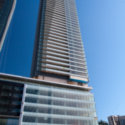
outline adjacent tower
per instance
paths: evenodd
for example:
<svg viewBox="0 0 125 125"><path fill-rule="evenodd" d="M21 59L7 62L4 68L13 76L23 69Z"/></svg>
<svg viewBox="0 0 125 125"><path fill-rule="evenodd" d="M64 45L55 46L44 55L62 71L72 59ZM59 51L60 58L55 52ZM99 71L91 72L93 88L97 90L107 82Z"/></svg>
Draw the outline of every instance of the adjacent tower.
<svg viewBox="0 0 125 125"><path fill-rule="evenodd" d="M11 23L12 15L13 15L16 3L16 0L0 0L0 51L1 51L5 38L9 27L10 21Z"/></svg>

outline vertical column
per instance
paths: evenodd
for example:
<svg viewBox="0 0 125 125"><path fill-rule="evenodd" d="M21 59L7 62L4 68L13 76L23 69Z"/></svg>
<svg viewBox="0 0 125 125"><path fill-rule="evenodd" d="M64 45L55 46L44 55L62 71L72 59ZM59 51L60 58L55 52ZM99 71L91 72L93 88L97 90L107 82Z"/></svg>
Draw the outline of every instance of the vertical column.
<svg viewBox="0 0 125 125"><path fill-rule="evenodd" d="M24 86L22 99L21 108L19 120L19 125L22 125L23 119L23 114L24 108L25 98L27 85L25 84Z"/></svg>

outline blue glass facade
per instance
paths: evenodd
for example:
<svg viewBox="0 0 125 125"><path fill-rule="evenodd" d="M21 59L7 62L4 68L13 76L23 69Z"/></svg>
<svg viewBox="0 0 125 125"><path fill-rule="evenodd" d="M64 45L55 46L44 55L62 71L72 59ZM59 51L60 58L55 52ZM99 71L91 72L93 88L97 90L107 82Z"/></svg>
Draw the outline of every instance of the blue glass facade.
<svg viewBox="0 0 125 125"><path fill-rule="evenodd" d="M4 41L3 37L6 37L3 35L6 35L7 30L6 32L8 25L7 27L7 23L10 21L9 18L10 14L13 7L14 0L0 0L0 51L2 46L2 45Z"/></svg>

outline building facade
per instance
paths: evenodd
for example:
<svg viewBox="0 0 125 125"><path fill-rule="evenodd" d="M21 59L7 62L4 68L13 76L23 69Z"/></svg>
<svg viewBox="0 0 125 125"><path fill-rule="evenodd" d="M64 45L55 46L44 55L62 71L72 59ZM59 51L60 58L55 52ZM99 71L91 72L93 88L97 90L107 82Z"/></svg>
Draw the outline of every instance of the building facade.
<svg viewBox="0 0 125 125"><path fill-rule="evenodd" d="M41 0L40 3L38 18L35 43L34 48L33 62L32 65L31 77L37 79L60 84L64 84L72 88L71 86L74 85L83 89L84 90L80 91L76 88L72 89L53 87L41 86L41 89L37 97L38 97L39 102L52 105L52 108L56 103L56 107L60 107L58 110L49 108L45 106L47 108L46 113L46 119L42 118L41 120L40 116L42 116L40 111L34 109L34 113L38 111L38 115L33 114L36 117L29 122L34 122L47 124L51 124L56 125L54 124L75 125L97 125L97 119L96 112L91 113L87 112L91 109L95 111L94 98L90 91L92 87L88 87L88 82L89 82L85 55L84 50L83 43L81 39L80 29L78 20L75 0ZM44 89L51 94L42 102L40 96L41 94ZM86 102L92 101L94 104L86 104L82 103L82 100ZM30 98L33 90L29 90L32 91L31 93L26 92L26 96L28 94ZM26 113L27 117L24 118L28 119L28 115L32 116L32 114ZM23 120L25 125L26 120ZM32 100L29 105L30 107ZM38 101L34 100L36 103ZM43 123L43 119L45 120ZM51 92L48 91L51 90ZM29 87L31 86L26 86ZM28 104L27 107L28 109ZM51 118L50 116L51 113Z"/></svg>
<svg viewBox="0 0 125 125"><path fill-rule="evenodd" d="M14 11L16 4L16 0L0 0L0 50L1 52L2 48L6 35L11 21Z"/></svg>
<svg viewBox="0 0 125 125"><path fill-rule="evenodd" d="M61 77L68 81L74 81L82 83L87 83L88 81L88 76L83 45L81 38L79 25L76 8L75 1L76 0L41 0L40 5L39 13L38 22L35 45L33 62L32 71L32 77L36 77L43 76L54 77L55 74L56 79L58 74L58 78Z"/></svg>
<svg viewBox="0 0 125 125"><path fill-rule="evenodd" d="M82 87L77 85L73 85L55 82L48 82L48 81L29 78L4 74L0 74L0 83L1 87L0 96L0 125L50 125L48 124L55 125L97 125L97 119L96 115L94 99L93 95L89 92L91 88L89 87Z"/></svg>
<svg viewBox="0 0 125 125"><path fill-rule="evenodd" d="M14 80L10 81L12 80L6 80L2 79L1 74L0 77L0 125L18 125L19 123L20 110L21 108L22 98L24 85L19 83L20 82L15 82Z"/></svg>
<svg viewBox="0 0 125 125"><path fill-rule="evenodd" d="M40 5L39 10L38 19L34 49L34 52L32 64L31 78L16 76L5 74L0 74L0 83L1 87L0 100L0 124L3 125L52 125L98 125L93 94L90 92L92 88L87 85L89 81L88 76L86 62L83 45L81 38L79 25L76 8L75 0L40 0ZM3 96L6 96L5 101Z"/></svg>
<svg viewBox="0 0 125 125"><path fill-rule="evenodd" d="M108 117L109 125L125 125L125 116L110 116Z"/></svg>

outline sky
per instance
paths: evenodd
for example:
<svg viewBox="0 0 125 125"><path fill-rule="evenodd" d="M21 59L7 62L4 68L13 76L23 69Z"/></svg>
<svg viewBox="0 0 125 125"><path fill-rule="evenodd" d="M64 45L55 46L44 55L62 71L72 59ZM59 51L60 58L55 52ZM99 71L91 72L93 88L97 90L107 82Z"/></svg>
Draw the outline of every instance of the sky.
<svg viewBox="0 0 125 125"><path fill-rule="evenodd" d="M125 93L125 37L125 0L76 0L77 10L78 8L78 14L81 32L85 50L87 63L90 82L89 85L93 87L92 94L93 92L95 98L97 115L99 120L106 120L107 122L107 117L111 115L125 115L125 101L124 97ZM18 0L17 3L16 10L13 17L5 42L4 46L0 55L0 72L18 75L25 76L29 77L30 75L31 65L35 35L36 24L37 22L38 10L39 0Z"/></svg>

